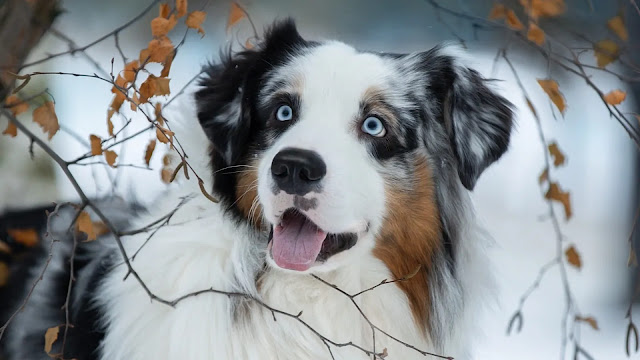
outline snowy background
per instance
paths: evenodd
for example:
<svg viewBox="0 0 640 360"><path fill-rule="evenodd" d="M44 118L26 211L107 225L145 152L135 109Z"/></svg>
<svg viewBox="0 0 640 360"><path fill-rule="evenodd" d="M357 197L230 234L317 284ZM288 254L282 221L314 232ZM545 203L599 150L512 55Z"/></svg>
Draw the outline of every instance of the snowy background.
<svg viewBox="0 0 640 360"><path fill-rule="evenodd" d="M584 264L581 272L569 267L569 278L581 312L597 318L600 331L582 326L582 343L596 359L625 359L624 346L626 328L625 313L631 293L633 277L626 265L628 253L627 239L638 194L637 150L620 125L610 118L594 92L585 86L584 81L560 72L550 74L561 83L568 106L565 116L555 120L547 97L537 84L536 78L546 78L546 61L535 54L514 48L509 52L540 115L548 140L556 140L569 159L567 165L554 172L562 187L571 191L574 218L560 224L568 242L576 244ZM524 327L520 334L506 336L506 328L510 317L517 308L519 298L535 279L541 266L554 257L556 242L537 180L544 166L543 154L534 121L506 64L502 60L494 69L493 60L502 39L491 33L479 32L476 39L468 23L447 17L448 22L465 39L477 67L484 75L505 80L499 83L500 91L518 107L518 123L509 152L482 176L474 194L478 215L498 243L491 253L500 287L499 301L485 325L486 339L478 342L476 359L559 359L560 325L564 305L563 292L557 270L550 271L524 307ZM274 19L293 15L304 37L316 39L338 39L368 50L402 52L425 50L442 41L455 39L425 1L320 1L303 3L292 0L265 1L247 0L242 2L251 15L259 31ZM76 194L61 172L37 149L34 162L30 161L26 136L13 139L0 135L0 209L26 207L63 199L76 199ZM29 87L35 91L46 87L56 100L56 110L62 126L88 139L89 132L106 137L106 110L111 99L110 87L95 80L54 76L34 78ZM202 40L194 33L190 34L173 64L171 75L171 90L176 91L197 73L201 64L210 59L216 60L220 50L252 34L247 22L228 33L224 31L230 2L213 0L207 6L206 36ZM109 2L70 0L63 3L68 12L61 15L55 27L81 45L88 43L123 23L147 6L147 2L118 0ZM159 177L160 155L153 160L154 171L123 167L116 192L125 197L135 193L138 201L148 202L165 187ZM606 1L594 1L595 12L588 11L584 1L567 3L578 8L577 16L567 21L569 27L597 36L606 34L605 21L616 14L617 8ZM147 23L157 14L154 9L147 17L123 33L121 39L124 51L132 59L151 37ZM73 168L83 187L92 195L108 195L110 183L103 168ZM80 57L49 61L38 70L91 73L96 70ZM86 146L62 131L50 143L65 159L73 158L86 151ZM151 137L141 136L120 151L119 162L143 164L144 148ZM112 57L116 59L116 68L122 68L113 40L109 39L88 51L107 70ZM440 1L445 4L485 18L492 4L487 1ZM65 44L48 34L30 59L65 50ZM603 89L628 89L614 77L598 74L592 79ZM624 104L625 112L637 111L635 100L631 95ZM0 130L6 126L6 119L1 119ZM175 32L181 38L183 29Z"/></svg>

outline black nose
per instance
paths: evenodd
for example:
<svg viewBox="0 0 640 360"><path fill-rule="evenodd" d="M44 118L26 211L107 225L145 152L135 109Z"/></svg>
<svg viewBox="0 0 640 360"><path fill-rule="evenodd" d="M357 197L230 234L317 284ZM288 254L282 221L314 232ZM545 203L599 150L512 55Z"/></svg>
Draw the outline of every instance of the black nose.
<svg viewBox="0 0 640 360"><path fill-rule="evenodd" d="M318 153L313 151L296 148L287 148L280 151L274 158L271 167L272 176L279 188L289 194L304 195L313 190L317 190L321 179L326 175L326 165Z"/></svg>

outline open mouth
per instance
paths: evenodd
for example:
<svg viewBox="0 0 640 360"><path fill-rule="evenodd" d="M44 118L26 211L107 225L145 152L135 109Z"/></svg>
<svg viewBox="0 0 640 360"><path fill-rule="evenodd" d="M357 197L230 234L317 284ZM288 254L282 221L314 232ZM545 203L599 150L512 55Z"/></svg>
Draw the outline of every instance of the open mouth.
<svg viewBox="0 0 640 360"><path fill-rule="evenodd" d="M271 242L271 252L274 260L278 266L287 269L301 271L307 270L317 261L324 261L336 254L354 246L357 241L357 233L346 233L334 234L325 232L303 214L295 209L287 209L282 216L280 223L273 228Z"/></svg>

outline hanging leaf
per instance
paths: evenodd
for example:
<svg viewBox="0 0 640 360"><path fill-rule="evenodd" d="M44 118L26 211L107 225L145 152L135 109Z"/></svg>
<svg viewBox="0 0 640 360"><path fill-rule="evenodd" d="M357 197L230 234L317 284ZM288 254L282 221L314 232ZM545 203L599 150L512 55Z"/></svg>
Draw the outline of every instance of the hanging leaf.
<svg viewBox="0 0 640 360"><path fill-rule="evenodd" d="M105 150L104 153L105 158L107 162L110 166L115 168L115 162L118 155L113 151L109 150Z"/></svg>
<svg viewBox="0 0 640 360"><path fill-rule="evenodd" d="M545 35L543 31L539 26L532 22L529 25L529 29L527 33L527 38L531 41L540 46L544 45L545 39Z"/></svg>
<svg viewBox="0 0 640 360"><path fill-rule="evenodd" d="M17 135L17 128L15 124L11 121L9 121L7 127L3 132L2 134L11 136L12 137L16 137Z"/></svg>
<svg viewBox="0 0 640 360"><path fill-rule="evenodd" d="M596 320L592 317L586 317L576 316L576 320L579 321L584 322L588 324L595 330L599 330L599 328Z"/></svg>
<svg viewBox="0 0 640 360"><path fill-rule="evenodd" d="M538 83L547 94L552 101L556 106L560 112L564 115L566 108L565 102L563 94L559 90L559 85L555 80L551 79L537 79Z"/></svg>
<svg viewBox="0 0 640 360"><path fill-rule="evenodd" d="M10 95L5 101L5 107L10 111L11 111L14 116L17 116L22 113L26 112L29 108L29 104L25 102L22 101L19 97L15 95Z"/></svg>
<svg viewBox="0 0 640 360"><path fill-rule="evenodd" d="M541 174L539 176L538 181L540 185L541 185L548 180L549 173L549 169L547 168L545 168Z"/></svg>
<svg viewBox="0 0 640 360"><path fill-rule="evenodd" d="M159 126L157 127L156 128L156 134L158 141L165 144L168 143L172 142L171 138L174 136L174 132L171 131L165 128Z"/></svg>
<svg viewBox="0 0 640 360"><path fill-rule="evenodd" d="M82 211L78 217L76 221L76 229L81 232L85 233L87 236L87 241L91 241L96 240L96 233L93 227L93 223L90 216L86 211Z"/></svg>
<svg viewBox="0 0 640 360"><path fill-rule="evenodd" d="M154 109L156 120L159 124L159 125L164 126L164 119L162 115L162 106L160 103L156 103Z"/></svg>
<svg viewBox="0 0 640 360"><path fill-rule="evenodd" d="M187 14L187 9L188 3L187 5L187 0L176 0L175 6L176 8L178 18L182 17Z"/></svg>
<svg viewBox="0 0 640 360"><path fill-rule="evenodd" d="M45 342L44 349L47 354L51 352L53 344L57 339L59 334L59 326L55 326L57 327L52 327L46 330L45 336Z"/></svg>
<svg viewBox="0 0 640 360"><path fill-rule="evenodd" d="M140 87L140 103L144 103L148 102L149 98L154 96L165 95L170 95L170 89L169 85L170 79L166 78L159 78L152 74L151 74Z"/></svg>
<svg viewBox="0 0 640 360"><path fill-rule="evenodd" d="M8 229L7 232L8 234L14 241L27 247L33 247L39 243L39 237L37 231L34 229Z"/></svg>
<svg viewBox="0 0 640 360"><path fill-rule="evenodd" d="M151 40L148 45L147 49L143 49L140 53L139 60L140 64L144 64L146 62L152 62L161 63L165 62L168 56L173 53L174 49L173 45L170 39L166 35L158 38Z"/></svg>
<svg viewBox="0 0 640 360"><path fill-rule="evenodd" d="M202 11L192 11L188 16L186 20L186 25L190 28L197 29L198 33L203 37L205 33L201 25L204 21L206 18L206 13Z"/></svg>
<svg viewBox="0 0 640 360"><path fill-rule="evenodd" d="M554 161L554 163L553 163L555 167L559 167L565 163L565 157L563 153L560 150L556 142L553 142L548 145L548 150L552 157Z"/></svg>
<svg viewBox="0 0 640 360"><path fill-rule="evenodd" d="M160 77L164 78L169 76L169 74L171 67L173 61L175 57L175 51L173 51L167 56L166 60L163 63L163 70L162 68Z"/></svg>
<svg viewBox="0 0 640 360"><path fill-rule="evenodd" d="M108 133L110 136L114 136L114 126L111 120L111 116L113 115L113 109L110 109L109 112L107 120Z"/></svg>
<svg viewBox="0 0 640 360"><path fill-rule="evenodd" d="M227 31L234 26L240 21L246 17L246 13L243 10L236 2L232 2L231 4L231 8L229 14L226 27Z"/></svg>
<svg viewBox="0 0 640 360"><path fill-rule="evenodd" d="M505 21L507 25L511 28L515 30L521 30L525 29L523 24L519 19L513 10L509 9L508 9L506 13L506 17Z"/></svg>
<svg viewBox="0 0 640 360"><path fill-rule="evenodd" d="M171 181L171 179L173 172L170 168L166 167L163 167L161 171L161 179L164 183L169 184Z"/></svg>
<svg viewBox="0 0 640 360"><path fill-rule="evenodd" d="M113 89L112 87L112 93L116 94L115 95L110 105L110 109L114 110L114 112L119 112L122 105L126 99L126 97L124 93L114 87Z"/></svg>
<svg viewBox="0 0 640 360"><path fill-rule="evenodd" d="M506 7L502 4L498 3L494 3L493 7L492 8L488 17L489 20L495 20L504 19L506 16Z"/></svg>
<svg viewBox="0 0 640 360"><path fill-rule="evenodd" d="M130 83L134 82L136 75L136 74L139 69L139 61L137 60L133 60L125 65L125 67L122 73L123 78L126 82Z"/></svg>
<svg viewBox="0 0 640 360"><path fill-rule="evenodd" d="M168 19L160 16L155 18L151 21L151 25L152 35L155 37L160 37L165 36L174 28L177 23L177 19L175 15L171 15Z"/></svg>
<svg viewBox="0 0 640 360"><path fill-rule="evenodd" d="M145 157L144 157L146 165L149 167L151 158L155 149L156 145L156 140L154 139L152 139L147 146L145 152Z"/></svg>
<svg viewBox="0 0 640 360"><path fill-rule="evenodd" d="M48 133L48 139L50 140L56 134L59 129L58 119L55 112L55 107L52 101L46 101L44 104L34 110L33 115L33 121L40 125L45 133Z"/></svg>
<svg viewBox="0 0 640 360"><path fill-rule="evenodd" d="M597 61L597 65L601 68L605 68L609 64L615 61L619 57L620 51L619 47L614 41L610 40L602 40L594 45L594 54Z"/></svg>
<svg viewBox="0 0 640 360"><path fill-rule="evenodd" d="M568 263L577 268L577 269L581 269L582 264L580 256L576 249L573 245L566 249L565 254Z"/></svg>
<svg viewBox="0 0 640 360"><path fill-rule="evenodd" d="M625 92L621 90L613 90L604 96L604 99L607 104L612 105L617 105L621 103L625 100L626 96L626 92Z"/></svg>
<svg viewBox="0 0 640 360"><path fill-rule="evenodd" d="M612 30L621 40L626 41L628 40L628 33L622 16L618 15L610 19L607 23L608 28Z"/></svg>
<svg viewBox="0 0 640 360"><path fill-rule="evenodd" d="M546 200L547 199L556 201L562 204L564 208L566 221L570 219L572 215L572 212L570 200L570 193L562 191L558 184L554 182L549 184L549 188L545 195Z"/></svg>
<svg viewBox="0 0 640 360"><path fill-rule="evenodd" d="M566 6L563 0L520 0L520 4L524 7L528 14L534 19L541 17L554 17L560 15L566 11Z"/></svg>
<svg viewBox="0 0 640 360"><path fill-rule="evenodd" d="M171 10L170 9L169 5L166 3L162 3L164 4L160 4L159 12L159 16L164 18L168 18Z"/></svg>
<svg viewBox="0 0 640 360"><path fill-rule="evenodd" d="M102 139L99 137L95 135L91 134L90 137L91 155L100 155L103 153L102 146Z"/></svg>

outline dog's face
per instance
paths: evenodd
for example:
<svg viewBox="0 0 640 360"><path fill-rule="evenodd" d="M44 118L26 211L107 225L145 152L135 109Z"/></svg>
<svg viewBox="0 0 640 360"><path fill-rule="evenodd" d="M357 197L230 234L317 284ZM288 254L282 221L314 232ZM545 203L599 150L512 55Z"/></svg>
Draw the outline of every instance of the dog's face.
<svg viewBox="0 0 640 360"><path fill-rule="evenodd" d="M412 197L421 197L420 202L433 210L431 226L438 231L442 219L438 209L442 207L434 189L439 186L463 186L472 189L479 174L506 150L511 126L511 112L507 101L490 91L476 72L458 64L458 59L442 48L409 55L385 55L363 52L338 42L313 43L302 40L291 21L275 25L258 48L235 55L221 65L210 66L196 96L199 119L212 143L212 159L216 191L236 214L271 232L266 261L274 267L303 272L331 270L356 261L377 246L395 213L411 214L404 206L412 206Z"/></svg>

